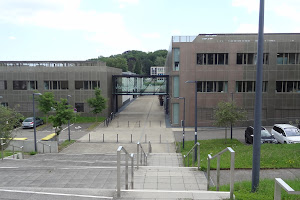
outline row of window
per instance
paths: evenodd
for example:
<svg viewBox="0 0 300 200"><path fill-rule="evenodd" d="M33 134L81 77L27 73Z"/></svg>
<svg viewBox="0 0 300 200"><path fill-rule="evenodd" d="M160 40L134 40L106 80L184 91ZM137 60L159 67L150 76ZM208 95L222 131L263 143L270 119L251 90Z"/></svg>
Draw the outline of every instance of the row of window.
<svg viewBox="0 0 300 200"><path fill-rule="evenodd" d="M197 65L228 65L228 53L197 53L197 59L196 61ZM290 65L296 64L300 64L300 53L278 53L277 56L277 64L292 64ZM236 64L241 65L255 65L256 63L257 58L257 54L255 53L237 53L236 62ZM269 64L269 53L264 53L263 56L263 64Z"/></svg>
<svg viewBox="0 0 300 200"><path fill-rule="evenodd" d="M37 90L38 88L38 86L37 81L13 81L13 90ZM44 89L47 90L68 90L69 88L69 86L68 81L44 81ZM100 88L100 81L75 81L75 89L78 90L93 90L96 88ZM7 81L1 80L0 83L0 90L7 90Z"/></svg>
<svg viewBox="0 0 300 200"><path fill-rule="evenodd" d="M226 81L197 81L197 92L228 92L228 82ZM300 81L276 81L276 92L280 92L279 93L283 92L300 93ZM247 93L247 92L251 93L255 92L256 85L256 81L236 81L236 92L239 93ZM263 81L262 88L262 92L267 92L268 85L268 81Z"/></svg>

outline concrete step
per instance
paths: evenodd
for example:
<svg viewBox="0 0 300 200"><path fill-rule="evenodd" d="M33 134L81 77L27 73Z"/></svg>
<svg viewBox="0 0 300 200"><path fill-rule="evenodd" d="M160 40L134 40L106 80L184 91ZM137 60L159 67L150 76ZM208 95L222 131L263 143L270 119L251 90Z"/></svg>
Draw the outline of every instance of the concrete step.
<svg viewBox="0 0 300 200"><path fill-rule="evenodd" d="M117 198L120 199L134 199L138 200L147 199L154 199L158 200L162 199L175 200L183 199L188 200L216 200L229 199L230 197L230 193L228 192L205 191L170 191L164 190L166 191L150 190L123 190L121 193L121 198Z"/></svg>
<svg viewBox="0 0 300 200"><path fill-rule="evenodd" d="M148 157L148 161L147 165L150 166L166 166L181 167L183 166L182 157L182 155L178 153L150 153Z"/></svg>
<svg viewBox="0 0 300 200"><path fill-rule="evenodd" d="M192 190L200 190L204 191L207 187L207 180L204 172L200 171L196 168L176 167L164 166L142 166L134 173L134 189L140 189L163 190L179 190L183 191Z"/></svg>

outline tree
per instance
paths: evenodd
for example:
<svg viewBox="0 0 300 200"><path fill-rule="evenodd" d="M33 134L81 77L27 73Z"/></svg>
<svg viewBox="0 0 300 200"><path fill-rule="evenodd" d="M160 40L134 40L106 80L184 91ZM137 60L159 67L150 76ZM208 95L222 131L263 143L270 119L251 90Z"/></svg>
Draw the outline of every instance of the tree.
<svg viewBox="0 0 300 200"><path fill-rule="evenodd" d="M139 74L141 74L141 64L140 60L137 60L134 68L134 73Z"/></svg>
<svg viewBox="0 0 300 200"><path fill-rule="evenodd" d="M228 128L231 124L233 125L239 120L244 120L246 117L246 112L240 108L236 106L234 102L222 102L218 103L217 107L214 112L214 116L215 120L216 120L215 125L222 127L225 127L225 142L226 144L227 136L227 126Z"/></svg>
<svg viewBox="0 0 300 200"><path fill-rule="evenodd" d="M53 93L51 92L45 92L42 96L41 94L37 100L38 102L38 107L40 111L46 115L46 123L48 123L48 114L52 109L55 102Z"/></svg>
<svg viewBox="0 0 300 200"><path fill-rule="evenodd" d="M68 120L72 120L75 116L75 114L73 110L69 104L68 106L67 99L65 99L61 98L60 101L55 102L53 106L53 107L55 110L55 114L50 116L49 119L52 123L55 130L56 135L59 136L59 135L62 130L62 125L68 123Z"/></svg>
<svg viewBox="0 0 300 200"><path fill-rule="evenodd" d="M160 56L156 57L154 64L156 66L164 66L165 64L165 60L167 59L163 58L165 57Z"/></svg>
<svg viewBox="0 0 300 200"><path fill-rule="evenodd" d="M24 118L23 115L22 115L13 109L0 105L0 138L4 138L2 140L3 143L6 143L5 147L6 146L7 146L12 138L14 137L12 134L12 130L14 130L14 128L20 125L20 120Z"/></svg>
<svg viewBox="0 0 300 200"><path fill-rule="evenodd" d="M148 75L150 75L150 69L152 65L153 67L153 62L149 59L148 58L143 60L142 61L142 65L143 67L142 68L143 74Z"/></svg>
<svg viewBox="0 0 300 200"><path fill-rule="evenodd" d="M95 88L95 97L93 98L87 99L87 102L90 107L94 109L92 111L95 115L96 113L96 122L97 120L98 115L97 117L97 115L103 111L107 106L106 102L108 101L101 95L101 90L99 88Z"/></svg>

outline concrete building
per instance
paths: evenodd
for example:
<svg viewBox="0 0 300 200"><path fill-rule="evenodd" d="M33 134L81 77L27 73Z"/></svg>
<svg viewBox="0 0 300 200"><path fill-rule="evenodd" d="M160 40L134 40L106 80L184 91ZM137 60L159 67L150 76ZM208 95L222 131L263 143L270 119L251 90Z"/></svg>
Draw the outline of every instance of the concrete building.
<svg viewBox="0 0 300 200"><path fill-rule="evenodd" d="M214 119L213 118L214 109L220 101L235 101L237 105L245 109L248 114L248 120L240 123L237 125L253 125L255 100L256 63L257 43L258 38L256 34L201 34L197 36L186 36L173 37L169 50L166 63L166 74L170 75L170 99L169 103L171 123L175 126L178 126L183 118L183 100L175 98L178 97L185 97L186 101L186 126L194 126L195 102L195 87L197 87L197 106L198 126L213 126ZM291 120L300 119L300 34L286 33L287 34L264 34L263 94L262 125L268 125L281 122L286 123ZM196 84L184 83L187 81L196 81Z"/></svg>
<svg viewBox="0 0 300 200"><path fill-rule="evenodd" d="M165 67L163 66L154 66L150 68L150 73L151 77L153 75L158 76L165 75ZM157 78L158 83L159 82L163 82L165 80L162 78Z"/></svg>
<svg viewBox="0 0 300 200"><path fill-rule="evenodd" d="M108 108L102 112L102 116L108 116L112 111L113 98L112 97L112 75L122 75L122 70L117 68L107 67L105 63L92 61L0 61L0 95L3 99L0 99L1 104L11 107L16 107L18 111L19 111L26 116L32 116L32 94L35 92L39 92L43 94L45 92L53 92L56 100L63 98L67 98L67 94L72 96L69 99L71 105L83 116L91 116L90 109L86 100L89 98L94 97L94 88L100 88L103 96L107 99ZM123 105L120 98L118 105Z"/></svg>

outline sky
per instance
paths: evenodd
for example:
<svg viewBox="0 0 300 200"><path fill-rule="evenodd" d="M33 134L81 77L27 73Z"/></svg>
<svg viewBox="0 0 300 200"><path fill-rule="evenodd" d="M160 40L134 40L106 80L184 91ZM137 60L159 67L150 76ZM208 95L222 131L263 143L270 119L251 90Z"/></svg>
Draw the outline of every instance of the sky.
<svg viewBox="0 0 300 200"><path fill-rule="evenodd" d="M120 54L128 50L138 50L146 52L151 52L162 49L168 49L171 41L172 36L195 36L199 34L238 33L258 33L259 0L190 0L186 1L180 0L0 0L0 61L22 61L35 60L39 61L50 60L83 60L105 56ZM265 0L265 19L264 33L300 33L300 0Z"/></svg>

